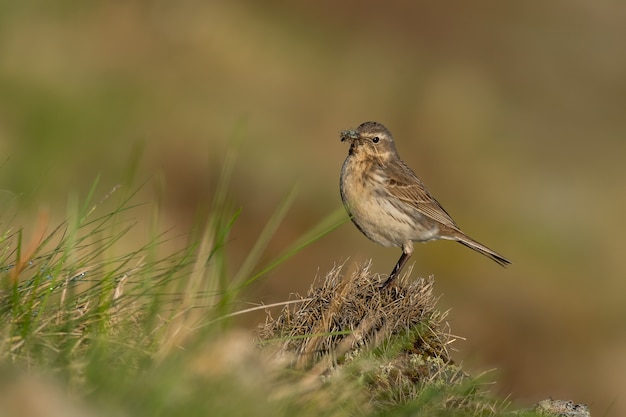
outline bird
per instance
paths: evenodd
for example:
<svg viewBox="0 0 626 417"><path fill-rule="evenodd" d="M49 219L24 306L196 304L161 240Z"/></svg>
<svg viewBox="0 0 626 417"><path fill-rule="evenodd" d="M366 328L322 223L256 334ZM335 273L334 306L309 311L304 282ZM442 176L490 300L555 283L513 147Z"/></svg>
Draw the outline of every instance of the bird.
<svg viewBox="0 0 626 417"><path fill-rule="evenodd" d="M442 239L456 241L486 256L502 266L512 263L508 259L470 237L463 232L437 200L432 196L423 183L399 156L392 135L388 129L380 123L371 121L360 124L356 129L345 130L340 133L340 141L349 143L349 152L341 168L340 183L340 192L343 203L351 220L362 233L375 243L387 247L399 247L403 250L400 258L381 288L389 286L398 275L413 253L413 242L427 242Z"/></svg>

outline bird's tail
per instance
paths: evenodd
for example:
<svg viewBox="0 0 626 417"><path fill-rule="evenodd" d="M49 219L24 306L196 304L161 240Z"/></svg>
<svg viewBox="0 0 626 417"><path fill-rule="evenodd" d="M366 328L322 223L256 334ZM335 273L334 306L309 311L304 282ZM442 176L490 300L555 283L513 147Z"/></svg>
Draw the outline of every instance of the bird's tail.
<svg viewBox="0 0 626 417"><path fill-rule="evenodd" d="M456 236L456 240L460 243L488 257L502 266L506 266L512 263L509 260L492 250L487 247L463 234Z"/></svg>

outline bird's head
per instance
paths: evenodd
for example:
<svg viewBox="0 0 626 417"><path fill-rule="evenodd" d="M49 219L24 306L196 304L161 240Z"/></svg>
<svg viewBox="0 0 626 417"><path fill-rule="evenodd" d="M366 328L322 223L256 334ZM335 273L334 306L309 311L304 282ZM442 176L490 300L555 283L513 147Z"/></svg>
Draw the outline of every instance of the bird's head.
<svg viewBox="0 0 626 417"><path fill-rule="evenodd" d="M386 160L398 155L395 146L392 135L384 125L376 122L366 122L354 129L342 131L340 137L342 141L350 141L350 155L373 156L379 159Z"/></svg>

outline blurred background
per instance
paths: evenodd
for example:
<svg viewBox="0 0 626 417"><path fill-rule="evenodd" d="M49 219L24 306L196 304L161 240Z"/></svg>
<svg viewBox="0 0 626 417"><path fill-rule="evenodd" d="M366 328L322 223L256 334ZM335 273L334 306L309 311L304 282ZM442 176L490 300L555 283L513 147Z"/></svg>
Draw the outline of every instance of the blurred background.
<svg viewBox="0 0 626 417"><path fill-rule="evenodd" d="M594 415L626 416L626 269L622 234L626 227L626 3L618 0L501 2L496 0L432 2L317 1L294 4L286 1L55 1L26 1L0 4L0 210L3 231L10 226L33 227L41 208L50 210L51 227L64 218L69 195L85 196L96 176L101 175L97 198L127 177L135 154L140 155L138 184L147 180L138 201L159 201L161 227L182 235L205 220L226 151L235 147L237 158L230 199L242 211L228 242L233 269L244 258L272 213L294 185L299 190L294 204L264 257L269 260L341 205L338 187L339 171L348 147L339 141L338 132L372 119L384 123L394 134L399 152L466 233L513 260L507 270L451 241L418 245L411 261L414 277L435 274L441 309L448 310L452 332L466 339L456 343L456 359L474 374L496 368L494 391L524 406L549 396L591 404ZM252 287L243 302L270 303L285 300L293 293L305 293L312 281L344 261L346 272L372 257L374 271L389 274L401 251L376 246L347 223L288 260ZM264 317L246 317L240 324L251 328Z"/></svg>

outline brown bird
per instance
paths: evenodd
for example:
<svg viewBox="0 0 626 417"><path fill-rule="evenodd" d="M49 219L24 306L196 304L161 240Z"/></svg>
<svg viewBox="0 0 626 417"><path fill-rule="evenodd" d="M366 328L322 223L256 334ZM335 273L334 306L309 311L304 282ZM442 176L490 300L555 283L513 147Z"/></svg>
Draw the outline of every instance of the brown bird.
<svg viewBox="0 0 626 417"><path fill-rule="evenodd" d="M388 278L381 286L386 287L396 278L413 252L413 242L425 242L441 239L454 240L488 257L503 266L510 264L509 260L464 234L449 215L425 187L423 183L407 165L401 160L397 152L392 135L386 127L376 122L366 122L354 130L346 130L341 133L341 141L350 141L350 146L348 155L342 166L340 181L340 189L342 200L353 222L361 232L374 242L387 247L396 246L402 248L402 254Z"/></svg>

